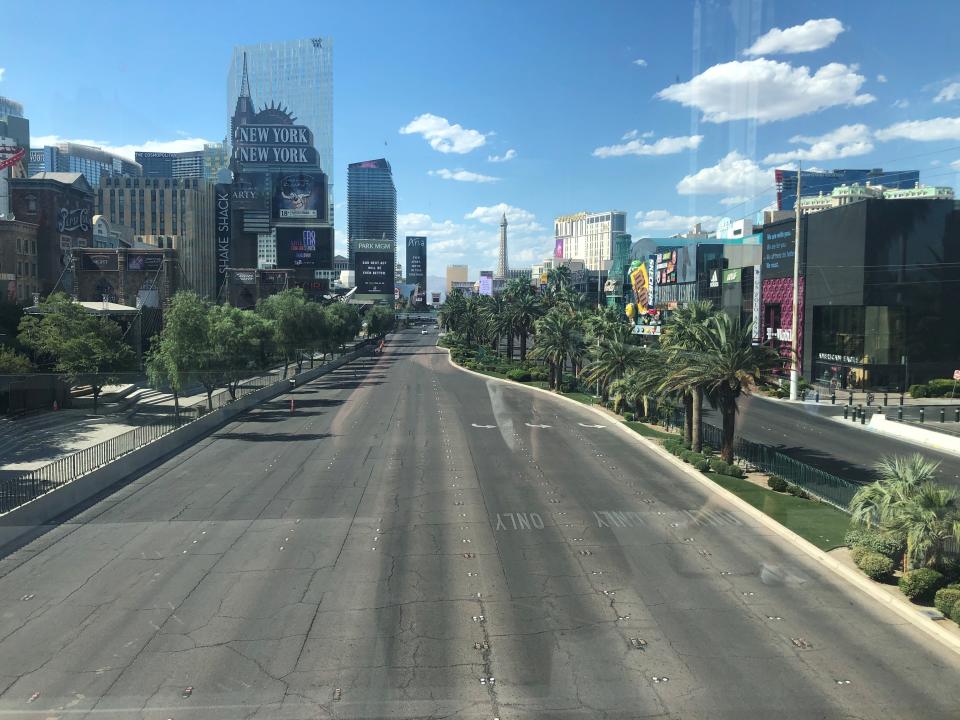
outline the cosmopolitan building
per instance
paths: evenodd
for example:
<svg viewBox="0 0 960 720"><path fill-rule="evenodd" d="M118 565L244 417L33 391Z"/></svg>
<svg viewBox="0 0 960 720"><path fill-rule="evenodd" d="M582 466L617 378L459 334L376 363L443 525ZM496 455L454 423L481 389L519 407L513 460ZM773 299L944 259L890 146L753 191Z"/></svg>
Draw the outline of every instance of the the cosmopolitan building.
<svg viewBox="0 0 960 720"><path fill-rule="evenodd" d="M386 239L395 242L397 217L396 204L396 189L393 181L390 163L384 158L353 163L348 166L348 251L351 267L354 267L354 246L356 239Z"/></svg>
<svg viewBox="0 0 960 720"><path fill-rule="evenodd" d="M306 39L238 46L233 48L227 81L227 101L226 112L228 120L234 116L243 80L244 54L246 58L249 95L260 102L257 111L272 100L281 102L294 123L307 127L311 131L321 170L326 174L331 198L334 179L333 138L333 42L331 37L316 37ZM331 203L330 219L333 220Z"/></svg>

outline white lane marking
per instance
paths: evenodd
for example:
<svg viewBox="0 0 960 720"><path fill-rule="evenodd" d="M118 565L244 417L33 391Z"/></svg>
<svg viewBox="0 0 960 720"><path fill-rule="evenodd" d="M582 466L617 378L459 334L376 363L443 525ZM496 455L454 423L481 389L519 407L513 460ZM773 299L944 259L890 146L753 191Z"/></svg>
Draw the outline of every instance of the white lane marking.
<svg viewBox="0 0 960 720"><path fill-rule="evenodd" d="M553 426L542 424L534 424L526 423L525 421L525 425L532 428L550 428Z"/></svg>
<svg viewBox="0 0 960 720"><path fill-rule="evenodd" d="M497 427L496 425L482 425L474 423L471 423L472 427L477 428L485 429L489 429Z"/></svg>
<svg viewBox="0 0 960 720"><path fill-rule="evenodd" d="M604 428L607 426L596 424L587 424L581 423L577 423L582 427L599 429Z"/></svg>

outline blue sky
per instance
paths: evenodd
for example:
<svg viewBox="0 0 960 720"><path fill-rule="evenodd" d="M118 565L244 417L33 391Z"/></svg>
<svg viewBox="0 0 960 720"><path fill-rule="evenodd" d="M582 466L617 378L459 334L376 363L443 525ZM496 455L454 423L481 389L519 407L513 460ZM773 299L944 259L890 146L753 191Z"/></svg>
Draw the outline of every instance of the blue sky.
<svg viewBox="0 0 960 720"><path fill-rule="evenodd" d="M700 219L708 226L721 216L749 216L772 200L772 166L920 168L923 182L955 186L960 165L960 72L954 45L960 7L951 2L873 3L690 0L670 2L369 2L349 3L181 2L97 2L7 3L4 12L8 28L0 52L0 94L24 102L34 138L88 139L113 148L188 149L225 135L225 78L232 45L324 35L334 40L334 149L338 230L346 230L346 164L385 155L393 166L398 191L399 233L428 235L430 275L441 275L447 262L467 262L472 276L495 265L497 220L504 209L511 222L511 264L521 267L550 254L553 216L583 210L625 209L633 236L664 236Z"/></svg>

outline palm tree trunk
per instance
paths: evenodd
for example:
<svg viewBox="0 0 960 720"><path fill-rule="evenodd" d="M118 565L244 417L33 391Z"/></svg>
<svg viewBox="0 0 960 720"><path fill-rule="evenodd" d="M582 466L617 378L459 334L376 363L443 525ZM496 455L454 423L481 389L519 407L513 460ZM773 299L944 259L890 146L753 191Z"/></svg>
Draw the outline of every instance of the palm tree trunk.
<svg viewBox="0 0 960 720"><path fill-rule="evenodd" d="M563 367L565 359L562 359L560 363L557 364L557 386L556 388L557 392L562 392L563 380Z"/></svg>
<svg viewBox="0 0 960 720"><path fill-rule="evenodd" d="M693 422L693 405L692 394L688 392L684 394L683 398L684 414L684 437L685 441L692 444Z"/></svg>
<svg viewBox="0 0 960 720"><path fill-rule="evenodd" d="M522 363L525 359L526 355L526 351L527 339L525 331L521 331L520 336L520 359Z"/></svg>
<svg viewBox="0 0 960 720"><path fill-rule="evenodd" d="M650 418L650 397L647 395L643 395L642 398L643 416L646 420Z"/></svg>
<svg viewBox="0 0 960 720"><path fill-rule="evenodd" d="M722 427L723 442L721 452L721 456L724 461L728 463L733 463L734 457L734 436L735 430L736 408L735 401L731 400L721 401Z"/></svg>
<svg viewBox="0 0 960 720"><path fill-rule="evenodd" d="M512 362L514 352L513 354L514 337L512 332L507 335L507 351L508 357Z"/></svg>
<svg viewBox="0 0 960 720"><path fill-rule="evenodd" d="M692 394L691 399L692 420L691 433L691 447L694 452L701 452L702 446L701 430L702 426L702 403L703 397L701 389L697 388Z"/></svg>

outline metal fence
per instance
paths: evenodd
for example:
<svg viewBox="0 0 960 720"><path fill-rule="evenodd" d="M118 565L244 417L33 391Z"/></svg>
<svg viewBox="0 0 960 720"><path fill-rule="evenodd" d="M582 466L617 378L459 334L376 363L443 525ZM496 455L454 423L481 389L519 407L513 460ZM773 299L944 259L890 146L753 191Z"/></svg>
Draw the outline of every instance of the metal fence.
<svg viewBox="0 0 960 720"><path fill-rule="evenodd" d="M768 445L757 443L737 437L734 444L734 453L736 457L770 474L779 476L788 482L798 486L841 510L848 512L849 504L859 487L858 485L791 457ZM722 429L704 422L700 433L704 443L719 448L722 444Z"/></svg>
<svg viewBox="0 0 960 720"><path fill-rule="evenodd" d="M0 513L8 512L50 491L66 484L154 441L166 434L234 401L227 390L222 390L212 395L212 409L208 405L206 398L181 409L179 420L172 416L136 428L41 466L0 482ZM283 370L279 369L242 381L235 391L237 399L282 380ZM366 346L368 341L354 343L353 350ZM334 361L334 357L320 364ZM297 372L294 365L290 371Z"/></svg>

